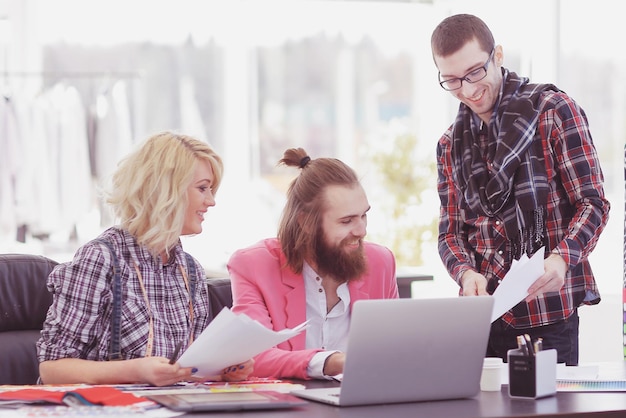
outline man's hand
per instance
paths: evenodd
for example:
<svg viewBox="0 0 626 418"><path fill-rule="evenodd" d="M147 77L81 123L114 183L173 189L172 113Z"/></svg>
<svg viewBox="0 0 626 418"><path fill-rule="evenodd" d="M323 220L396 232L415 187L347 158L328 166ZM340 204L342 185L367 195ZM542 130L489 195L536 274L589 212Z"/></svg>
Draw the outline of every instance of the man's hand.
<svg viewBox="0 0 626 418"><path fill-rule="evenodd" d="M339 374L343 373L343 371L345 360L345 353L339 352L335 352L326 358L323 369L323 374L327 376L335 376Z"/></svg>
<svg viewBox="0 0 626 418"><path fill-rule="evenodd" d="M565 281L565 277L568 267L566 262L560 255L552 253L549 257L544 260L544 274L537 279L528 289L529 294L524 301L529 302L543 293L559 291L563 286Z"/></svg>
<svg viewBox="0 0 626 418"><path fill-rule="evenodd" d="M487 279L483 275L472 270L466 270L463 274L461 280L462 287L463 291L463 296L489 295L486 289L487 285Z"/></svg>

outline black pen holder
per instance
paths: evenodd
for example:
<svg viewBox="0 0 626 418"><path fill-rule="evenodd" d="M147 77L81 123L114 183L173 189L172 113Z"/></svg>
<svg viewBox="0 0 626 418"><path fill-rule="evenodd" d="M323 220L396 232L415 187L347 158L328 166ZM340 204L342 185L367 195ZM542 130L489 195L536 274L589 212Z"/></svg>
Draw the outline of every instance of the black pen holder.
<svg viewBox="0 0 626 418"><path fill-rule="evenodd" d="M556 350L552 349L539 351L535 354L527 354L518 348L507 352L509 372L509 396L521 398L540 398L556 394L556 376L557 354Z"/></svg>

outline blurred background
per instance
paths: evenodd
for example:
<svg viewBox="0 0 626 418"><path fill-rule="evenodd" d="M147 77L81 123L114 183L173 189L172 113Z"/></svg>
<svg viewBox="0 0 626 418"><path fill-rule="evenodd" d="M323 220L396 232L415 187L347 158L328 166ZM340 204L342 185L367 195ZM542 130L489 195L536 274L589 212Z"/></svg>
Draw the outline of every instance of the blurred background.
<svg viewBox="0 0 626 418"><path fill-rule="evenodd" d="M304 147L312 157L338 157L354 167L361 177L371 203L367 238L390 247L396 255L399 269L433 275L433 281L413 283L413 297L455 297L458 289L443 268L436 249L439 203L436 191L435 145L453 119L459 103L439 87L430 49L430 33L443 18L454 13L473 13L485 20L504 49L506 67L537 82L552 82L571 95L585 109L606 178L605 191L612 204L611 219L591 258L603 300L598 306L581 308L581 361L621 360L624 356L623 286L624 160L626 97L626 57L617 51L626 31L612 0L529 0L522 2L504 0L227 0L0 0L0 85L4 99L0 103L0 251L42 254L59 261L69 261L77 248L115 222L98 196L119 159L148 136L166 129L192 135L209 142L225 160L225 179L200 235L184 238L184 247L211 272L222 275L231 252L275 233L287 186L298 171L275 166L286 147Z"/></svg>

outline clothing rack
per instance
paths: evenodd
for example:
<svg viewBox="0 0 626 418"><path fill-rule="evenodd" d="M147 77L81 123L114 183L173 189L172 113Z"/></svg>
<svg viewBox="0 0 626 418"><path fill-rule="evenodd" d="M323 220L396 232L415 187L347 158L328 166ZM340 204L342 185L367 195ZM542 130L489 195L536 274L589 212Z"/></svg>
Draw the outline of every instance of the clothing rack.
<svg viewBox="0 0 626 418"><path fill-rule="evenodd" d="M139 78L143 76L143 73L139 71L63 71L46 70L42 71L0 71L0 77L58 77L81 78L104 78L108 77L123 78Z"/></svg>
<svg viewBox="0 0 626 418"><path fill-rule="evenodd" d="M44 83L57 82L65 79L93 81L98 80L116 79L133 80L143 78L143 72L139 71L71 71L53 70L31 71L17 71L5 70L0 72L0 80L2 80L2 89L11 89L9 80L14 79L35 79L40 78Z"/></svg>
<svg viewBox="0 0 626 418"><path fill-rule="evenodd" d="M100 82L110 80L128 80L133 83L143 77L143 71L73 71L53 70L31 71L19 71L5 70L0 72L0 88L5 98L10 97L12 88L10 80L25 79L41 79L44 85L59 82L65 80L73 80L77 83L86 83L93 84L93 82Z"/></svg>
<svg viewBox="0 0 626 418"><path fill-rule="evenodd" d="M77 83L83 84L83 80L89 84L98 83L109 80L127 80L132 81L140 79L144 76L144 71L70 71L56 70L24 71L0 70L0 81L8 91L5 93L0 93L1 98L3 94L6 99L9 99L11 89L10 84L10 79L41 79L44 84L54 83L65 80L73 80ZM28 225L18 225L15 238L17 242L26 242L28 231ZM69 238L72 240L76 239L77 232L75 225ZM37 237L43 241L47 240L47 234Z"/></svg>

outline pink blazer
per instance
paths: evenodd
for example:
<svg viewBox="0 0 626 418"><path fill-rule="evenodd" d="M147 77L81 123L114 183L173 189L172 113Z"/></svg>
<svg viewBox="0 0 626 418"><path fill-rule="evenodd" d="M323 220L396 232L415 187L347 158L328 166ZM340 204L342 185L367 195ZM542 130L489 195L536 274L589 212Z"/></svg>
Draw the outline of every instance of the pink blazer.
<svg viewBox="0 0 626 418"><path fill-rule="evenodd" d="M306 306L304 281L302 275L293 273L286 265L285 257L276 238L262 240L249 247L236 251L227 264L233 292L233 313L244 313L269 328L277 331L287 328L293 328L306 320ZM379 299L398 298L398 291L395 268L395 258L390 250L382 246L369 242L364 244L369 271L359 280L349 283L351 307L355 301L362 299ZM256 356L253 375L259 377L290 378L309 379L307 368L310 359L322 349L305 349L305 331L300 334Z"/></svg>

